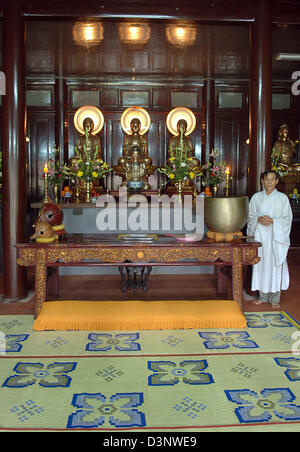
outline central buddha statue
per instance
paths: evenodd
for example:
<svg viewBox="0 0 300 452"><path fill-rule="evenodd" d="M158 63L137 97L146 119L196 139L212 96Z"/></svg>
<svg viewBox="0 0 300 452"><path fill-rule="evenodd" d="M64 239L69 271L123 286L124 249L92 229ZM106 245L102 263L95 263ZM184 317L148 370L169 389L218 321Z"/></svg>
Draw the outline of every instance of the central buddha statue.
<svg viewBox="0 0 300 452"><path fill-rule="evenodd" d="M156 167L152 165L152 160L148 155L148 145L147 138L141 134L141 124L139 118L133 118L130 123L131 133L125 135L122 148L122 155L118 160L118 164L113 167L116 174L122 177L122 182L121 186L130 188L133 183L140 183L142 189L147 191L150 187L148 182L148 178L156 169Z"/></svg>
<svg viewBox="0 0 300 452"><path fill-rule="evenodd" d="M272 152L274 156L277 156L277 163L284 167L288 172L288 174L296 174L300 175L300 163L293 162L296 154L295 147L299 140L293 141L287 136L289 135L288 126L284 123L280 128L278 132L278 136L277 140L274 145Z"/></svg>

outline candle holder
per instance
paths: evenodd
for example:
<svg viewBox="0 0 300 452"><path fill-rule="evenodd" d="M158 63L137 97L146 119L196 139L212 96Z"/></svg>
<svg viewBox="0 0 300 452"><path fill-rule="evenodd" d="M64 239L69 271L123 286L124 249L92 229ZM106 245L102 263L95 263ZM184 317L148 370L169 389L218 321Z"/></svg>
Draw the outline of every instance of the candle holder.
<svg viewBox="0 0 300 452"><path fill-rule="evenodd" d="M228 197L229 195L230 183L230 179L231 179L229 170L227 169L225 172L225 197Z"/></svg>
<svg viewBox="0 0 300 452"><path fill-rule="evenodd" d="M76 204L80 203L80 191L79 184L77 181L75 188L75 203L78 203Z"/></svg>
<svg viewBox="0 0 300 452"><path fill-rule="evenodd" d="M43 204L48 203L48 168L45 167L44 172L44 195Z"/></svg>

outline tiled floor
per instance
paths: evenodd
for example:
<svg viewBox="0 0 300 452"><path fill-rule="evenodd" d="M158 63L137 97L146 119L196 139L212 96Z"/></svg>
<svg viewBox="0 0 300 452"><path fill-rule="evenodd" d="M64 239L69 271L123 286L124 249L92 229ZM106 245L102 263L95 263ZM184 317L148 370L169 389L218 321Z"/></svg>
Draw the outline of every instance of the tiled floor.
<svg viewBox="0 0 300 452"><path fill-rule="evenodd" d="M121 284L121 279L118 275L114 276L64 276L60 278L60 299L110 300L123 300L136 299L151 300L166 299L193 299L218 298L216 292L216 279L215 275L210 274L206 275L152 275L149 279L149 292L144 292L139 288L137 295L133 295L132 289L123 294L120 288ZM283 292L281 301L282 309L286 311L300 323L300 248L289 249L288 260L290 275L290 285L289 290ZM0 304L0 315L9 314L33 314L33 300L26 303L15 302L10 304ZM247 300L244 304L244 312L273 311L269 304L256 306ZM29 289L33 289L33 282L32 271L30 271L28 277L29 285ZM0 294L1 292L1 280L0 278Z"/></svg>

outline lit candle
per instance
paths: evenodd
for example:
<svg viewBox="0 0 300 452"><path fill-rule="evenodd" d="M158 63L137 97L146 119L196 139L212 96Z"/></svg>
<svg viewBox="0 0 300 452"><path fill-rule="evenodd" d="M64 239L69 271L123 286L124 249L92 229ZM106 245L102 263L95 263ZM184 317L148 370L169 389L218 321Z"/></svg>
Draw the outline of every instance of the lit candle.
<svg viewBox="0 0 300 452"><path fill-rule="evenodd" d="M44 198L43 202L46 203L48 203L48 164L46 163L44 167Z"/></svg>
<svg viewBox="0 0 300 452"><path fill-rule="evenodd" d="M229 195L229 191L230 175L230 169L228 166L225 171L225 196L228 197Z"/></svg>

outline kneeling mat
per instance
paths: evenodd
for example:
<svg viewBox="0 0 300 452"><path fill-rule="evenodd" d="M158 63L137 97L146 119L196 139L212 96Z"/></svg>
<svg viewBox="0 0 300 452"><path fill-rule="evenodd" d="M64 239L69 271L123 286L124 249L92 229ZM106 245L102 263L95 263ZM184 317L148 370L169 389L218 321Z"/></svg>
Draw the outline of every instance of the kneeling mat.
<svg viewBox="0 0 300 452"><path fill-rule="evenodd" d="M44 303L40 312L34 322L33 329L38 331L47 330L121 330L144 329L149 330L154 329L184 329L207 328L246 328L246 320L237 302L232 300L205 300L187 301L183 300L169 301L76 301L67 300L65 301L50 301Z"/></svg>

